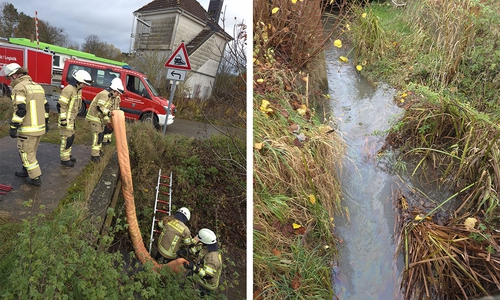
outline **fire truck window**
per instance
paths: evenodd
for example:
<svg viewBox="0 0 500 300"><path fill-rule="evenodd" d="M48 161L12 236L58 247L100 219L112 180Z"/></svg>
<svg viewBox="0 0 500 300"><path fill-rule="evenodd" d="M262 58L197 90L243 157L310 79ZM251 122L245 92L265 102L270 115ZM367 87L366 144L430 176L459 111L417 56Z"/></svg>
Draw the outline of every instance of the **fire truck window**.
<svg viewBox="0 0 500 300"><path fill-rule="evenodd" d="M145 87L140 78L131 75L127 75L127 87L126 87L128 91L134 93L138 95L142 95L144 90L145 91L146 91Z"/></svg>

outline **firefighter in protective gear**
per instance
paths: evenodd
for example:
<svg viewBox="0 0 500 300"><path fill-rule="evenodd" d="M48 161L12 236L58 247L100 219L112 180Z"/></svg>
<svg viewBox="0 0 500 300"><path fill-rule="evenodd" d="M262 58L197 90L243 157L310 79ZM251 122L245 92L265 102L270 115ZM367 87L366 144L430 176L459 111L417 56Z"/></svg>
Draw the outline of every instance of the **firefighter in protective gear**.
<svg viewBox="0 0 500 300"><path fill-rule="evenodd" d="M113 132L110 119L112 116L111 111L119 109L120 100L120 95L124 93L123 85L120 78L116 78L112 80L109 88L100 92L95 96L90 105L87 114L86 119L90 124L92 134L91 161L95 162L99 162L101 153L103 139L105 134L109 134Z"/></svg>
<svg viewBox="0 0 500 300"><path fill-rule="evenodd" d="M60 147L60 154L61 164L62 164L68 167L73 167L76 160L71 154L73 144L75 136L76 117L82 105L82 90L85 85L91 85L92 81L90 74L84 70L77 70L73 75L67 86L62 89L57 106L59 116L58 124L60 129L61 142Z"/></svg>
<svg viewBox="0 0 500 300"><path fill-rule="evenodd" d="M22 170L16 171L15 175L21 177L26 177L26 181L30 184L37 186L41 186L41 181L40 177L42 173L36 157L37 151L40 141L42 135L46 133L49 129L48 123L49 119L49 105L45 97L45 91L40 85L32 81L32 79L28 74L28 70L15 63L11 63L3 67L1 72L7 79L11 81L12 92L11 97L14 110L10 124L9 135L13 138L17 138L17 145L23 166Z"/></svg>
<svg viewBox="0 0 500 300"><path fill-rule="evenodd" d="M196 261L193 263L184 264L185 269L192 270L194 280L199 286L202 295L210 294L210 291L214 290L218 287L220 278L222 271L222 259L218 247L216 236L212 230L203 227L198 233L196 238L202 243L202 247L198 254Z"/></svg>
<svg viewBox="0 0 500 300"><path fill-rule="evenodd" d="M178 258L180 253L181 247L188 247L198 242L198 239L192 239L190 229L185 225L190 219L190 212L186 207L182 207L173 216L168 216L162 219L159 223L159 227L163 229L158 240L158 252L155 258L157 260L162 257L166 258L167 263Z"/></svg>

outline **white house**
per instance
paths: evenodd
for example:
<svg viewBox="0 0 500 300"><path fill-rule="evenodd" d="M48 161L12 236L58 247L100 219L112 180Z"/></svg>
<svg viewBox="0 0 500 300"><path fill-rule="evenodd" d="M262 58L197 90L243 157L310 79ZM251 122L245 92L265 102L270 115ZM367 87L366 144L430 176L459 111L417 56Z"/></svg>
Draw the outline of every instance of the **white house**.
<svg viewBox="0 0 500 300"><path fill-rule="evenodd" d="M189 97L205 99L210 96L216 76L227 42L233 38L217 24L220 16L223 0L210 0L208 12L195 0L155 0L133 12L135 18L132 35L131 52L139 56L155 56L157 64L163 62L162 66L183 41L185 45L191 68L187 73L185 85L189 88ZM162 76L166 77L166 69L162 71Z"/></svg>

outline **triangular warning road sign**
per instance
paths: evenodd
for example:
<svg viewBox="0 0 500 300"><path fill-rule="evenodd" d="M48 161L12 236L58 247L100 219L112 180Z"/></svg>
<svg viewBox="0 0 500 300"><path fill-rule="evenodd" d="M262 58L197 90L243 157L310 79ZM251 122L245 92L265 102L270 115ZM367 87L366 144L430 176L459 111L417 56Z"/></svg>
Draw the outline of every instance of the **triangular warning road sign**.
<svg viewBox="0 0 500 300"><path fill-rule="evenodd" d="M186 49L184 43L181 43L179 47L175 50L171 56L165 64L165 67L186 70L191 70L191 68L189 60Z"/></svg>

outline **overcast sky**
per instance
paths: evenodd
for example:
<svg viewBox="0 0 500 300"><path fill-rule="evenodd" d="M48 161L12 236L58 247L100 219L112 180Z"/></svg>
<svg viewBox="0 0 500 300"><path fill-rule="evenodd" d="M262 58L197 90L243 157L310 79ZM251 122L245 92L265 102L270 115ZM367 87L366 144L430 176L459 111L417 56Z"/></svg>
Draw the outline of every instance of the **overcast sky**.
<svg viewBox="0 0 500 300"><path fill-rule="evenodd" d="M11 3L18 11L30 16L35 17L35 11L37 11L39 19L46 21L54 27L63 28L71 40L82 46L86 37L94 34L107 43L112 44L123 52L129 52L131 40L130 36L132 32L133 16L133 12L153 1L143 0L88 0L78 1L56 0L9 0L0 3ZM224 0L223 6L226 10L226 17L225 28L226 32L232 35L233 31L234 20L235 16L240 23L243 19L245 24L249 25L252 10L251 7L253 1L247 0ZM209 0L197 0L203 8L208 9Z"/></svg>

